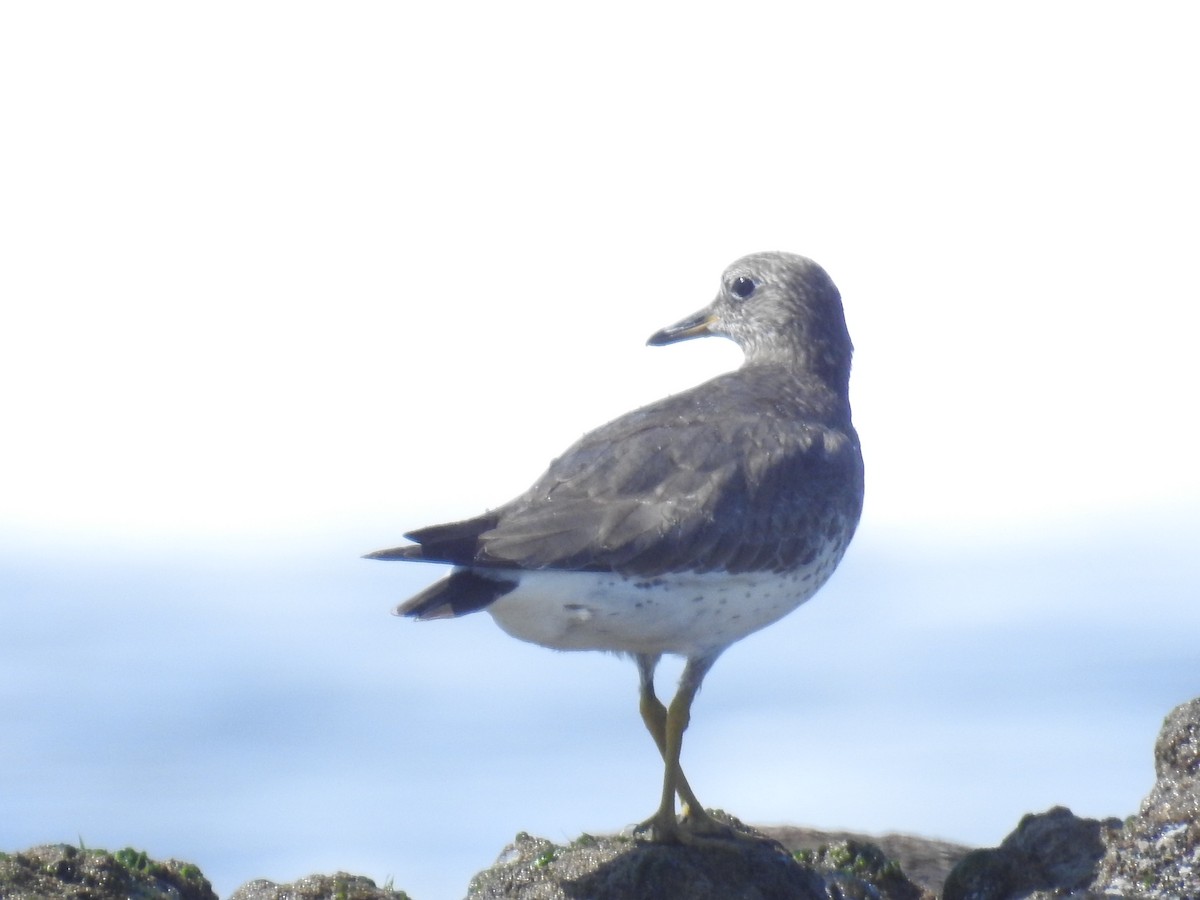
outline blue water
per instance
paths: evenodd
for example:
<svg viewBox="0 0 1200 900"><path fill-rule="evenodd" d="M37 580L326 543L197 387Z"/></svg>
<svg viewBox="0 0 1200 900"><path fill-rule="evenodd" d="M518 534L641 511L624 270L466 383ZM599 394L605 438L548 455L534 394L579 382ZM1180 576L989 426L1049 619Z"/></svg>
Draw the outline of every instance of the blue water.
<svg viewBox="0 0 1200 900"><path fill-rule="evenodd" d="M357 527L292 541L268 538L175 546L12 538L0 560L0 850L63 841L113 849L128 845L198 863L223 897L252 877L282 881L341 869L393 882L420 900L463 896L470 875L489 864L519 829L556 839L623 827L648 815L656 803L661 765L636 713L636 677L630 662L599 654L560 654L512 641L482 615L452 622L414 623L388 616L389 608L435 576L437 569L358 560L393 535ZM1024 813L1062 803L1086 815L1128 815L1151 786L1153 736L1170 707L1200 693L1200 573L1194 560L1200 513L1146 511L1041 535L1003 534L933 538L864 528L834 580L805 609L734 647L715 666L696 705L684 752L687 772L701 799L750 821L910 832L980 844L997 843Z"/></svg>

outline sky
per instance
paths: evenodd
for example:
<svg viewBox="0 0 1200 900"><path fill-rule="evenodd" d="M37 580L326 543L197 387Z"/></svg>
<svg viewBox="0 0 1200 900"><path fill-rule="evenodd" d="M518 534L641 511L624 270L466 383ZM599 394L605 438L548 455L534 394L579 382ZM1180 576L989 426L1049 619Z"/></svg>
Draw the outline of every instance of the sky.
<svg viewBox="0 0 1200 900"><path fill-rule="evenodd" d="M6 125L0 181L0 416L0 526L12 632L56 640L45 610L68 621L103 602L119 617L154 610L176 571L222 596L190 588L186 601L234 623L279 614L277 640L304 641L346 607L378 619L379 647L416 665L387 672L410 680L471 662L470 645L510 661L494 676L538 703L523 666L594 666L602 682L633 677L611 660L569 662L524 646L509 652L488 620L413 633L385 613L434 574L357 562L357 554L397 543L407 529L481 512L521 492L574 438L610 417L738 365L738 349L718 340L647 349L647 336L708 303L727 264L745 253L781 248L816 258L840 286L856 351L851 397L867 463L867 500L858 544L834 581L870 589L895 626L926 634L1041 616L1039 572L1058 572L1059 626L1127 630L1130 594L1148 637L1166 640L1174 673L1187 657L1169 623L1190 622L1198 578L1188 556L1200 517L1196 414L1200 180L1194 12L1185 4L1016 3L993 9L961 4L609 4L602 12L553 4L85 3L6 3L0 13L0 118ZM0 836L8 850L27 840L73 840L78 824L66 815ZM885 824L984 840L965 826L894 815ZM1166 711L1141 698L1120 709L1151 730ZM549 722L539 737L554 742L550 769L571 741ZM289 571L342 584L306 594ZM880 572L909 572L920 589L901 593ZM48 742L49 726L31 710L26 735ZM1170 678L1160 696L1192 697ZM585 827L564 814L562 838Z"/></svg>

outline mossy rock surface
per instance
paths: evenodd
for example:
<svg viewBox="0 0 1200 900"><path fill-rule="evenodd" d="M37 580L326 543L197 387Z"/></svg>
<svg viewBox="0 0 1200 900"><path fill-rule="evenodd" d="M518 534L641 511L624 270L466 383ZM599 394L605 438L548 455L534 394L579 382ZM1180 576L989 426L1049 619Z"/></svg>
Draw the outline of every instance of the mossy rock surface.
<svg viewBox="0 0 1200 900"><path fill-rule="evenodd" d="M218 900L210 884L196 865L175 860L162 862L151 859L144 852L129 848L113 852L58 844L37 846L22 852L0 855L0 896L7 900L53 900L58 897L77 900L157 900L164 897L173 900Z"/></svg>
<svg viewBox="0 0 1200 900"><path fill-rule="evenodd" d="M645 843L625 837L585 835L568 845L560 845L521 832L494 866L472 879L467 900L643 900L651 897L666 900L929 900L933 897L905 877L900 867L874 845L841 843L809 854L807 859L721 812L709 811L716 818L743 834L746 839L685 846Z"/></svg>
<svg viewBox="0 0 1200 900"><path fill-rule="evenodd" d="M278 884L265 880L256 880L242 886L229 896L228 900L412 900L407 893L387 887L379 887L369 878L339 872L332 875L311 875L288 884Z"/></svg>

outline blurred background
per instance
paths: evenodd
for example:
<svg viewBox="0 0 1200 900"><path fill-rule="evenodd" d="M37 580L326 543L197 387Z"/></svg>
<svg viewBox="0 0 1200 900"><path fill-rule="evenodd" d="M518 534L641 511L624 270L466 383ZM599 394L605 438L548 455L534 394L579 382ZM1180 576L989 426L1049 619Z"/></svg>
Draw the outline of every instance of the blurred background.
<svg viewBox="0 0 1200 900"><path fill-rule="evenodd" d="M360 560L415 527L474 514L517 495L584 430L739 364L736 347L716 340L650 350L645 337L711 300L725 265L744 253L782 248L818 259L840 286L857 352L851 391L867 463L868 499L859 535L832 582L800 612L731 648L705 682L683 761L701 799L751 822L912 833L995 845L1025 813L1064 803L1083 816L1130 815L1153 782L1152 741L1167 710L1198 693L1200 482L1196 417L1200 147L1194 112L1200 70L1190 5L1011 4L992 10L957 4L608 4L249 3L9 3L0 10L0 241L0 850L53 841L140 849L197 862L223 897L246 881L348 869L427 898L460 896L519 829L558 840L625 827L655 807L661 763L637 716L634 666L611 655L555 653L509 639L485 616L419 625L387 614L440 570Z"/></svg>

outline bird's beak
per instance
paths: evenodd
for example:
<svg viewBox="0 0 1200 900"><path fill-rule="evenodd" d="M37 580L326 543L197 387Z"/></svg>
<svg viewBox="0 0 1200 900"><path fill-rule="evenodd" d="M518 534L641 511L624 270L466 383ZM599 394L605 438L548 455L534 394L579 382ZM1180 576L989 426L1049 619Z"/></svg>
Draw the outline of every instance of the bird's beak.
<svg viewBox="0 0 1200 900"><path fill-rule="evenodd" d="M693 338L714 334L712 327L717 323L717 317L707 309L705 309L657 332L648 339L647 344L653 346L659 346Z"/></svg>

